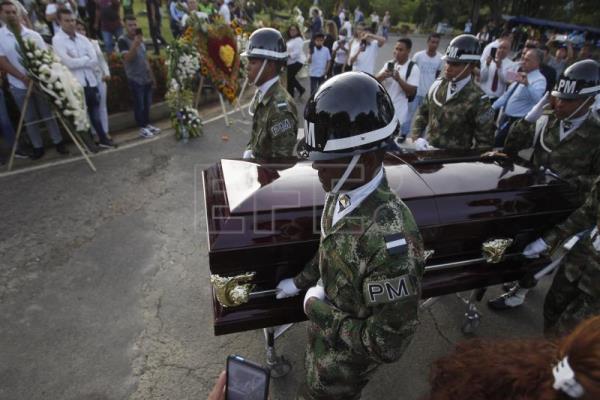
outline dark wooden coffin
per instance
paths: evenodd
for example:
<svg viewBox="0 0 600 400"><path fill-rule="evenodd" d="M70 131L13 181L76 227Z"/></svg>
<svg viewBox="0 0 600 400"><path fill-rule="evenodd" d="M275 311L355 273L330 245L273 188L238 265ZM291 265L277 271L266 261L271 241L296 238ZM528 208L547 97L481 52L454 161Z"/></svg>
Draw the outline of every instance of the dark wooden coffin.
<svg viewBox="0 0 600 400"><path fill-rule="evenodd" d="M385 169L390 186L413 212L425 242L425 248L434 252L427 262L423 285L423 297L428 298L514 280L540 267L540 262L530 263L519 254L525 245L539 236L542 231L562 220L577 206L573 189L552 174L531 169L523 163L500 159L481 159L479 154L434 151L415 153L388 153L385 160ZM320 231L320 217L325 195L311 162L262 164L243 160L224 160L203 172L209 252L210 273L226 277L255 271L256 291L273 289L279 280L294 276L317 251ZM301 308L303 296L277 301L273 295L252 299L241 306L225 308L213 297L215 335L223 334L300 321L305 318ZM497 263L489 263L482 257L482 244L489 239L510 238L515 242L506 250L503 260Z"/></svg>

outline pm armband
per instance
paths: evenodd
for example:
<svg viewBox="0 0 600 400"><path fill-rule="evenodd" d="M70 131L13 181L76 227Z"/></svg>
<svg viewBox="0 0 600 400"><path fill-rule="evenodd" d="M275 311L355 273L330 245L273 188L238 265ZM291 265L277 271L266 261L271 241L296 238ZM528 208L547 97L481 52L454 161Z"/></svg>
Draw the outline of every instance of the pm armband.
<svg viewBox="0 0 600 400"><path fill-rule="evenodd" d="M402 299L417 295L418 290L414 278L409 274L383 280L373 281L365 281L363 285L363 297L367 306L371 306L380 304L396 302Z"/></svg>

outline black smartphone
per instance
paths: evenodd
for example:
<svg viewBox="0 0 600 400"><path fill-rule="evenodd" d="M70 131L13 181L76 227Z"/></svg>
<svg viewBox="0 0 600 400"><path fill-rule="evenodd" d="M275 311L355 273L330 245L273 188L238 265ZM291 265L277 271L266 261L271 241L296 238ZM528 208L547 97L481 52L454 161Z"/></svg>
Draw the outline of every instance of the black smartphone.
<svg viewBox="0 0 600 400"><path fill-rule="evenodd" d="M367 45L367 41L364 39L362 39L360 43L360 48L363 52L366 49Z"/></svg>
<svg viewBox="0 0 600 400"><path fill-rule="evenodd" d="M227 359L227 373L226 396L226 400L267 400L269 388L270 371L266 368L247 360L240 356L234 355L230 355Z"/></svg>
<svg viewBox="0 0 600 400"><path fill-rule="evenodd" d="M135 33L137 35L142 35L143 33L142 34L142 29L140 28L136 28Z"/></svg>
<svg viewBox="0 0 600 400"><path fill-rule="evenodd" d="M389 72L392 72L394 69L394 62L388 62L386 67Z"/></svg>
<svg viewBox="0 0 600 400"><path fill-rule="evenodd" d="M494 47L490 49L490 55L492 59L495 59L497 51L497 48Z"/></svg>

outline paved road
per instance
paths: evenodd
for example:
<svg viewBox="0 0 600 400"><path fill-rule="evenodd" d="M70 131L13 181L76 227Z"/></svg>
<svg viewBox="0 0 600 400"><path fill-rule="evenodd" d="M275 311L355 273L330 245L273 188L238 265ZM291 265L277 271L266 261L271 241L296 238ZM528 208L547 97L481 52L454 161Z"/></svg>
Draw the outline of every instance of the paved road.
<svg viewBox="0 0 600 400"><path fill-rule="evenodd" d="M211 300L208 282L207 245L199 171L222 158L239 156L249 137L249 121L235 113L235 125L228 129L221 120L207 124L204 137L185 144L174 142L172 135L140 146L94 157L99 172L93 175L82 161L0 178L0 366L0 399L95 399L205 399L228 354L237 353L260 362L265 359L261 331L213 337ZM465 339L460 332L463 308L455 296L446 296L423 314L418 334L400 363L381 368L365 391L365 399L385 398L416 399L426 392L428 368L432 361L449 351L455 342ZM485 309L479 337L533 336L541 332L541 302L548 282L533 292L525 306L508 314L493 314ZM303 375L302 356L305 344L305 325L299 323L278 341L278 347L291 361L294 369L287 377L272 382L271 399L291 399ZM379 51L379 66L391 55L392 42ZM416 38L415 51L424 47L424 38Z"/></svg>

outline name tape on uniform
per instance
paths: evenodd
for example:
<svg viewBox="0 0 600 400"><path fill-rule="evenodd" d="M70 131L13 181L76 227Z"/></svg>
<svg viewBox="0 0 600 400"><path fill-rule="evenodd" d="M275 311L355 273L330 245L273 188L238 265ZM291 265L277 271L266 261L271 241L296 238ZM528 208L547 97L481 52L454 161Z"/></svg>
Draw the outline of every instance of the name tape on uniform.
<svg viewBox="0 0 600 400"><path fill-rule="evenodd" d="M407 242L403 234L392 234L384 236L385 244L387 252L391 255L404 254L407 252Z"/></svg>
<svg viewBox="0 0 600 400"><path fill-rule="evenodd" d="M368 306L372 305L388 303L394 302L403 298L413 296L417 294L412 280L411 279L410 275L404 275L384 280L367 282L363 286L363 294L365 302Z"/></svg>
<svg viewBox="0 0 600 400"><path fill-rule="evenodd" d="M287 119L284 120L276 123L271 127L271 131L274 136L276 136L281 133L292 128L292 123Z"/></svg>

